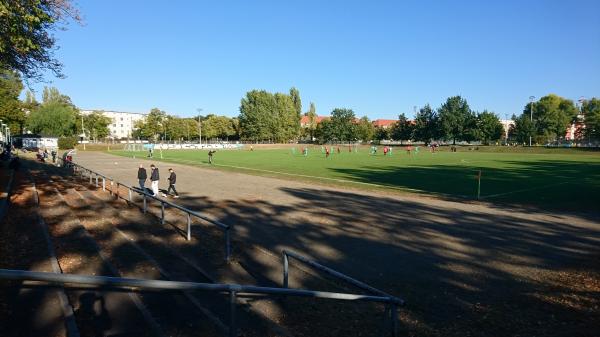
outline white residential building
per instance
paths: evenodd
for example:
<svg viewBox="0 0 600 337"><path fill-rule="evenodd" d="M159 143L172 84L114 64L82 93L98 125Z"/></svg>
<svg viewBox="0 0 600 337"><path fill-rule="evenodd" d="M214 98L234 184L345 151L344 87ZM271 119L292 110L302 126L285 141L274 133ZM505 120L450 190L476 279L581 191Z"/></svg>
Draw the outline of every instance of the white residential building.
<svg viewBox="0 0 600 337"><path fill-rule="evenodd" d="M98 111L103 113L106 117L110 118L112 122L109 126L110 133L109 137L113 137L117 139L127 138L131 138L135 127L135 122L140 120L144 120L147 114L139 113L127 112L113 111L109 111L98 109L94 110L88 109L83 109L79 111L84 115L90 114L94 111Z"/></svg>

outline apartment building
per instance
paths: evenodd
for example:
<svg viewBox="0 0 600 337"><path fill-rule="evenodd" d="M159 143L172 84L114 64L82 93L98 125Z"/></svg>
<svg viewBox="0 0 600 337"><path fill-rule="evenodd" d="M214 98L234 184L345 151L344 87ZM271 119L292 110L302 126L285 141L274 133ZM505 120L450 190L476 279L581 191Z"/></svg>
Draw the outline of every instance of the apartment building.
<svg viewBox="0 0 600 337"><path fill-rule="evenodd" d="M86 115L96 111L102 112L106 117L110 118L112 122L109 125L109 129L110 133L109 137L112 137L116 139L131 138L135 127L135 123L140 120L144 120L147 114L142 113L126 112L115 111L96 109L83 109L79 111L84 115Z"/></svg>

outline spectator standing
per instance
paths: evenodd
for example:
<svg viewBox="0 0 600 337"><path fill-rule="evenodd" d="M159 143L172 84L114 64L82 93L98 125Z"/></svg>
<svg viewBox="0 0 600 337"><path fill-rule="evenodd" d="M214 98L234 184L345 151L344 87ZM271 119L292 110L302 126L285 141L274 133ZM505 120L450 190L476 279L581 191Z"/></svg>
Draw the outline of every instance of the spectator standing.
<svg viewBox="0 0 600 337"><path fill-rule="evenodd" d="M166 194L163 193L162 196L164 197L168 197L166 196L170 195L170 191L173 190L174 194L174 198L179 198L178 192L177 191L175 187L176 181L176 174L172 168L169 168L170 175L169 176L167 179L169 183L168 189Z"/></svg>
<svg viewBox="0 0 600 337"><path fill-rule="evenodd" d="M153 163L151 166L151 176L150 178L151 182L151 186L153 194L154 197L158 196L159 188L158 189L159 178L160 180L159 174L159 170Z"/></svg>
<svg viewBox="0 0 600 337"><path fill-rule="evenodd" d="M147 178L147 172L145 168L144 169L143 164L140 164L139 167L137 176L139 183L140 189L145 192L145 182Z"/></svg>

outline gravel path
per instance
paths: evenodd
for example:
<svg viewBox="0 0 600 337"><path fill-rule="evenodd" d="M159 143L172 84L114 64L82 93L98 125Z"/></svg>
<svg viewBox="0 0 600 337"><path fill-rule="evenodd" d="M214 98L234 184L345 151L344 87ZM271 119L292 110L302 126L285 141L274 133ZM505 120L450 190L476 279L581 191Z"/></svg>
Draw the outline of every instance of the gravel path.
<svg viewBox="0 0 600 337"><path fill-rule="evenodd" d="M570 214L502 208L487 204L450 201L412 195L402 195L335 188L313 184L167 163L155 162L161 171L161 188L166 188L167 167L173 167L178 174L177 187L182 197L176 203L205 212L225 223L234 224L237 239L252 242L275 253L285 248L300 252L348 274L406 299L409 305L401 314L402 325L408 335L562 335L587 335L600 325L599 315L600 291L598 271L600 252L600 213ZM151 161L113 156L105 153L80 151L75 158L77 163L135 186L137 167L142 162L148 169ZM265 265L265 274L279 272Z"/></svg>

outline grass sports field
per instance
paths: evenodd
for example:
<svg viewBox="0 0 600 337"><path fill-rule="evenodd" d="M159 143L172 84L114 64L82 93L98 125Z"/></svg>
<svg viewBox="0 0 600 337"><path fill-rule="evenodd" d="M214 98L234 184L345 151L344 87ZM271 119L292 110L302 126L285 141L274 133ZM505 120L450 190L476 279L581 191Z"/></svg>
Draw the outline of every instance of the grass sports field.
<svg viewBox="0 0 600 337"><path fill-rule="evenodd" d="M425 150L409 155L398 146L391 155L384 156L380 146L377 155L371 155L368 148L362 147L356 152L349 152L348 148L341 147L339 154L335 146L333 154L326 158L320 146L310 146L307 157L301 154L301 148L266 149L220 150L214 156L214 168L238 171L251 174L277 176L282 178L315 181L332 185L340 185L371 189L383 189L430 194L451 198L477 199L478 175L481 169L480 200L492 203L504 203L569 210L597 210L600 196L600 153L562 150L555 153L489 152L474 151L442 152L431 153ZM207 151L193 150L165 150L161 153L155 150L154 160L184 164L209 166ZM113 151L109 153L130 157L145 157L148 152Z"/></svg>

